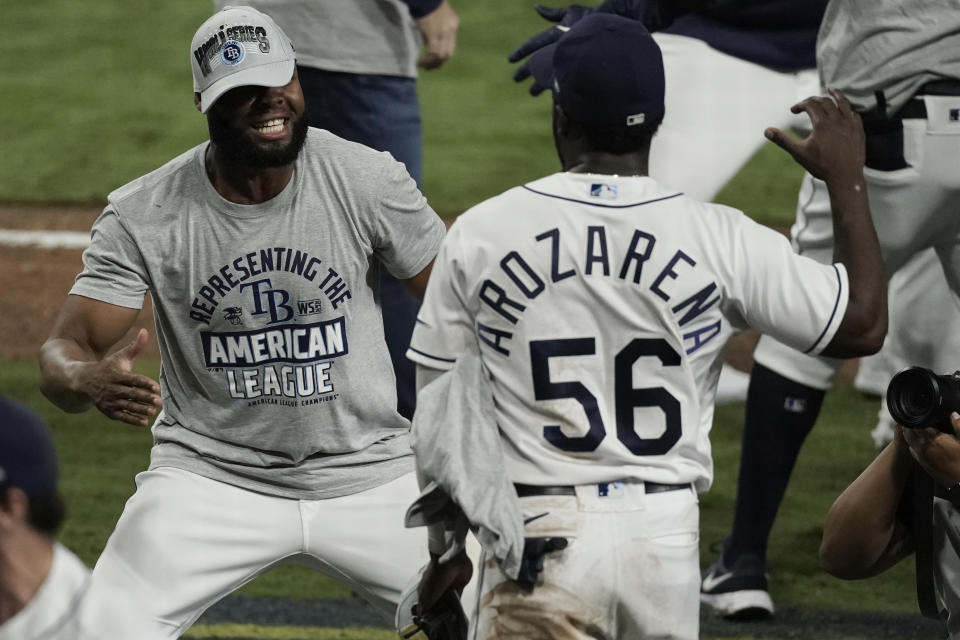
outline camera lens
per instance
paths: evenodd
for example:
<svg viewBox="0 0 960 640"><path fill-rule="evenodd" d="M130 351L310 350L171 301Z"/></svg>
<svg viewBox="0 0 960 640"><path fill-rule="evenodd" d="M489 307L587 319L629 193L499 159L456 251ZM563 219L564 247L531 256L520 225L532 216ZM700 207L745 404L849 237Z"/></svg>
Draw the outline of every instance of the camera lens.
<svg viewBox="0 0 960 640"><path fill-rule="evenodd" d="M920 368L909 368L899 373L891 380L887 393L887 405L892 417L900 424L909 428L927 426L940 406L940 390L936 376L927 370Z"/></svg>

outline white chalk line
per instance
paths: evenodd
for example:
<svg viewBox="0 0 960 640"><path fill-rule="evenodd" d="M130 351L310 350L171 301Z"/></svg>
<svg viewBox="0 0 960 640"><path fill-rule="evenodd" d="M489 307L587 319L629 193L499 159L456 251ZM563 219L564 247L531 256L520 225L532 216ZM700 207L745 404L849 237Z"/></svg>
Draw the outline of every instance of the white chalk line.
<svg viewBox="0 0 960 640"><path fill-rule="evenodd" d="M42 231L10 230L0 229L0 246L26 247L31 246L48 249L71 248L84 249L90 244L90 232L56 231Z"/></svg>

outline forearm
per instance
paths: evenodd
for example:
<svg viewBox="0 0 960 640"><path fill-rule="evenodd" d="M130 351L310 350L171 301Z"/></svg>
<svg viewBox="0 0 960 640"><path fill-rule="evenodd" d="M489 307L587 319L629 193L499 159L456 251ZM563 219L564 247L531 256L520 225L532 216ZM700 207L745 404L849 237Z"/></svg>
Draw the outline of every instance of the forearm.
<svg viewBox="0 0 960 640"><path fill-rule="evenodd" d="M823 537L820 549L820 559L825 569L833 575L846 579L864 578L876 574L900 559L905 551L904 532L900 530L896 517L907 480L913 467L913 461L902 438L897 437L836 500L829 510L825 520Z"/></svg>
<svg viewBox="0 0 960 640"><path fill-rule="evenodd" d="M439 556L443 554L446 549L446 539L443 526L440 524L433 524L427 526L428 532L428 547L430 552ZM444 373L444 371L427 367L417 364L416 367L416 388L418 394L428 384ZM416 473L420 489L424 489L430 480L423 474L418 465Z"/></svg>
<svg viewBox="0 0 960 640"><path fill-rule="evenodd" d="M847 309L832 347L826 354L834 357L867 355L879 349L887 330L886 280L876 232L872 221L862 170L827 182L833 214L834 236L834 261L842 263L846 268L849 280L849 296Z"/></svg>
<svg viewBox="0 0 960 640"><path fill-rule="evenodd" d="M99 356L91 351L83 348L75 341L64 338L52 338L47 340L41 348L38 359L40 371L40 389L44 396L64 411L76 413L89 409L93 404L92 398L84 389L82 384L84 368L99 360Z"/></svg>

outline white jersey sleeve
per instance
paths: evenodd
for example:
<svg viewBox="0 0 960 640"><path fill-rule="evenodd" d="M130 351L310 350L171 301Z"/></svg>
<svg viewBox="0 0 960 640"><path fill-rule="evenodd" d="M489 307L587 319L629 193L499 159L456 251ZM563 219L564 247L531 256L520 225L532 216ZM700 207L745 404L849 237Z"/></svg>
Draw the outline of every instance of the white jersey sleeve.
<svg viewBox="0 0 960 640"><path fill-rule="evenodd" d="M445 370L452 368L456 361L457 355L468 350L475 350L476 334L464 291L464 274L461 247L462 227L455 222L447 233L433 266L422 306L415 323L427 330L415 330L407 356L418 364L431 368Z"/></svg>
<svg viewBox="0 0 960 640"><path fill-rule="evenodd" d="M825 265L795 253L784 236L743 216L737 215L739 222L734 228L734 236L728 246L734 254L727 263L730 271L726 278L727 294L723 302L725 313L735 326L757 329L804 353L818 355L831 341L845 314L849 293L847 272L842 264Z"/></svg>

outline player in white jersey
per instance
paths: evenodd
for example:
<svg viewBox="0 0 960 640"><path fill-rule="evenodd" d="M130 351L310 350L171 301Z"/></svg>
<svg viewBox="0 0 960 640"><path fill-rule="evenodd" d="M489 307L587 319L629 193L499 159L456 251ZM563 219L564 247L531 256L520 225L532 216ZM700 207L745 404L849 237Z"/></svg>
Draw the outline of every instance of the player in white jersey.
<svg viewBox="0 0 960 640"><path fill-rule="evenodd" d="M827 0L752 0L688 3L659 0L608 0L593 8L574 4L562 9L549 9L537 4L537 11L546 18L558 22L558 26L532 37L509 55L512 62L528 56L514 75L519 81L533 75L530 91L536 96L547 88L554 39L583 15L596 11L642 19L661 49L664 61L666 115L651 146L650 171L663 183L697 199L710 202L763 145L763 126L803 130L810 125L805 115L791 113L789 106L820 91L814 61L815 33ZM729 365L723 367L718 385L717 404L745 400L748 375Z"/></svg>
<svg viewBox="0 0 960 640"><path fill-rule="evenodd" d="M472 354L479 355L493 395L476 413L492 408L503 449L503 474L515 487L526 521L527 567L537 568L535 547L547 552L539 579L517 582L490 556L480 567L480 611L473 637L695 638L699 629L698 496L713 480L709 435L722 346L731 332L751 325L811 353L866 353L878 350L887 323L878 249L862 184L862 129L845 99L811 98L793 108L811 115L814 133L801 143L772 128L766 134L830 184L838 233L850 244L830 267L793 254L786 239L733 209L692 200L646 176L650 140L664 114L664 78L660 50L640 22L597 13L577 22L558 42L553 59L554 137L564 171L510 190L472 208L455 221L438 255L409 351L423 380L421 399ZM425 481L440 477L418 454L418 470ZM438 439L432 446L461 447ZM474 524L482 513L465 512Z"/></svg>
<svg viewBox="0 0 960 640"><path fill-rule="evenodd" d="M417 493L407 420L397 413L396 393L378 305L378 263L383 265L420 295L446 228L401 165L389 156L307 126L291 41L268 16L247 7L230 7L212 16L195 32L190 52L197 109L206 115L211 139L109 195L106 208L95 224L83 267L41 352L42 391L62 409L79 412L93 405L113 420L144 426L155 416L151 459L94 569L90 594L118 592L127 598L113 607L134 610L150 628L145 634L118 627L109 612L98 624L99 637L177 638L214 602L280 562L301 563L342 581L392 620L402 589L427 559L426 536L403 526L403 511ZM151 294L162 361L160 383L130 370L147 339L146 329L123 343L147 292Z"/></svg>

